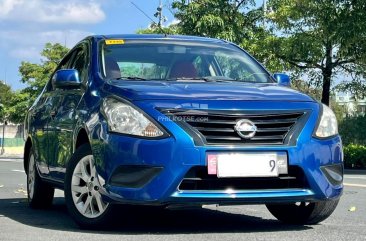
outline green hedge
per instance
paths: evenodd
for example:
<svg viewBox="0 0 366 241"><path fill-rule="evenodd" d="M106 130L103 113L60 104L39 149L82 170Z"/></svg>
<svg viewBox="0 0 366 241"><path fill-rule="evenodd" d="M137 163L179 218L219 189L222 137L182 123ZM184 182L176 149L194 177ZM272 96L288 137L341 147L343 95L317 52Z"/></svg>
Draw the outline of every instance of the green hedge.
<svg viewBox="0 0 366 241"><path fill-rule="evenodd" d="M346 146L346 145L355 144L366 146L366 115L361 115L363 116L350 116L343 119L339 121L339 134L341 135L343 144Z"/></svg>
<svg viewBox="0 0 366 241"><path fill-rule="evenodd" d="M343 147L344 153L344 159L345 167L348 168L366 168L366 146L355 144L350 144Z"/></svg>

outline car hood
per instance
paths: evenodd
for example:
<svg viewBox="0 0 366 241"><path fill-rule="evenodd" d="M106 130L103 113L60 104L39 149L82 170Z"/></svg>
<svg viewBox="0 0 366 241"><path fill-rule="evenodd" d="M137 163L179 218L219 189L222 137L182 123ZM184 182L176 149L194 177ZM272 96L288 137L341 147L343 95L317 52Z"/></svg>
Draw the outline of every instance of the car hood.
<svg viewBox="0 0 366 241"><path fill-rule="evenodd" d="M288 101L313 102L314 100L310 97L302 93L286 87L279 86L276 84L261 84L233 82L177 82L149 81L132 81L115 80L111 81L107 81L103 87L105 91L130 100L154 100L177 99L187 99L191 100L195 99L208 100L235 100L258 101Z"/></svg>

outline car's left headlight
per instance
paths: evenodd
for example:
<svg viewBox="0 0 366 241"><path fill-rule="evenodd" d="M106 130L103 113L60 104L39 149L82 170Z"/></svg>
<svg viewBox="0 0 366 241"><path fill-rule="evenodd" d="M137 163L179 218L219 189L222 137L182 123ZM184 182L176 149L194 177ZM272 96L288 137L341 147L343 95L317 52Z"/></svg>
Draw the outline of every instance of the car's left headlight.
<svg viewBox="0 0 366 241"><path fill-rule="evenodd" d="M327 106L323 104L322 105L322 114L315 133L315 136L320 138L324 138L333 136L338 134L338 126L336 117L332 110Z"/></svg>
<svg viewBox="0 0 366 241"><path fill-rule="evenodd" d="M141 112L130 105L126 103L113 98L104 99L102 107L106 117L110 131L116 132L124 134L132 135L144 137L161 137L165 134L158 126L151 121Z"/></svg>

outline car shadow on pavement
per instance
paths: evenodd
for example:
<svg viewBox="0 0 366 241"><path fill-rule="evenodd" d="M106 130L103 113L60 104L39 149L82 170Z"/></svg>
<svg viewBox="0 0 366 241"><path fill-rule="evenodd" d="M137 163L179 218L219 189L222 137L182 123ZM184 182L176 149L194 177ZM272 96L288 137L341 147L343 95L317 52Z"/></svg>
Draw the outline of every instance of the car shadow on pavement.
<svg viewBox="0 0 366 241"><path fill-rule="evenodd" d="M54 203L50 209L44 210L33 210L29 208L26 199L18 198L12 199L0 199L0 217L6 217L17 222L27 225L39 228L76 232L85 232L90 233L101 232L113 234L178 234L201 233L238 233L261 232L292 231L301 231L313 228L311 226L291 225L285 225L273 219L263 219L258 217L231 213L209 209L181 210L167 210L148 208L140 208L118 209L115 216L107 228L97 231L81 230L73 221L68 214L66 206L63 198L55 198Z"/></svg>

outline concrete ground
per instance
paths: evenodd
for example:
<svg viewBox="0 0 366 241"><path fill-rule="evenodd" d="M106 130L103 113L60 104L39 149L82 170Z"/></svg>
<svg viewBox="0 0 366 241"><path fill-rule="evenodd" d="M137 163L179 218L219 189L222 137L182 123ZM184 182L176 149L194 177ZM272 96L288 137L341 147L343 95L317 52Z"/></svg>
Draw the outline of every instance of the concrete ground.
<svg viewBox="0 0 366 241"><path fill-rule="evenodd" d="M169 241L206 240L289 240L294 241L301 240L366 240L366 172L358 171L347 171L345 178L345 191L338 207L330 218L317 225L294 226L281 224L269 213L263 205L236 206L230 207L216 207L212 206L202 209L181 211L171 211L141 210L132 212L121 209L110 228L97 231L90 231L80 230L71 219L67 212L62 191L57 191L53 207L48 210L33 210L27 207L26 198L25 173L20 159L9 158L5 159L0 157L0 240L128 240L165 240Z"/></svg>

